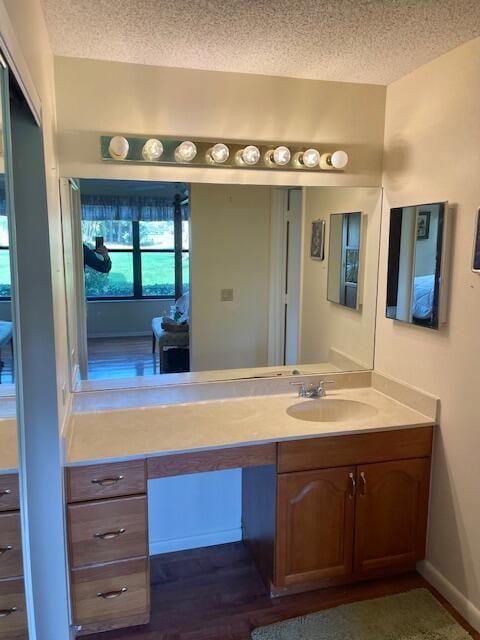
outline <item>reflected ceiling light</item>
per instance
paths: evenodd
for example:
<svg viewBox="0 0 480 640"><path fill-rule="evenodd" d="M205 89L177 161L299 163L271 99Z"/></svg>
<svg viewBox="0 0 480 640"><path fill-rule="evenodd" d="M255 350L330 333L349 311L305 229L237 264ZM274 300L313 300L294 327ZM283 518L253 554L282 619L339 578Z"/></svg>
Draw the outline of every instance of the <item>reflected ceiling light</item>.
<svg viewBox="0 0 480 640"><path fill-rule="evenodd" d="M346 167L348 163L349 159L348 154L342 150L338 150L333 153L327 153L322 155L320 163L320 168L325 169L342 169Z"/></svg>
<svg viewBox="0 0 480 640"><path fill-rule="evenodd" d="M290 162L291 158L291 153L289 148L285 146L278 146L273 150L269 150L265 155L265 161L270 165L285 166Z"/></svg>
<svg viewBox="0 0 480 640"><path fill-rule="evenodd" d="M145 160L150 161L156 161L162 156L164 149L162 142L159 139L151 138L146 141L143 147L142 152L142 156Z"/></svg>
<svg viewBox="0 0 480 640"><path fill-rule="evenodd" d="M128 154L129 149L129 145L128 141L125 137L121 136L115 136L110 139L109 145L109 155L114 159L118 160L122 160L126 158Z"/></svg>
<svg viewBox="0 0 480 640"><path fill-rule="evenodd" d="M309 148L300 155L299 161L305 166L309 168L314 168L319 164L320 160L320 154L317 150L313 148Z"/></svg>
<svg viewBox="0 0 480 640"><path fill-rule="evenodd" d="M175 149L175 155L176 159L185 162L190 162L196 157L197 153L197 148L195 144L191 141L184 141Z"/></svg>
<svg viewBox="0 0 480 640"><path fill-rule="evenodd" d="M208 150L207 155L212 161L218 164L224 163L228 160L230 153L228 146L222 143L217 143L212 147Z"/></svg>

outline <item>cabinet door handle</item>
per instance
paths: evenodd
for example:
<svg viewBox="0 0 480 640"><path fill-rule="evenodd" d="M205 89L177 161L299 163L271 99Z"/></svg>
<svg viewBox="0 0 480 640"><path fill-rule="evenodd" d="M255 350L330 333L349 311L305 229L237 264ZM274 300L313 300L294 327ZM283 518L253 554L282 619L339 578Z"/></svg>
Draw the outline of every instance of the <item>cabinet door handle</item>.
<svg viewBox="0 0 480 640"><path fill-rule="evenodd" d="M361 495L364 496L367 494L367 481L365 473L363 471L360 473L360 477L362 482L362 486Z"/></svg>
<svg viewBox="0 0 480 640"><path fill-rule="evenodd" d="M0 547L0 556L4 555L4 554L13 549L13 547L12 545L8 545L4 547Z"/></svg>
<svg viewBox="0 0 480 640"><path fill-rule="evenodd" d="M106 592L98 592L96 595L97 597L105 599L113 599L119 597L123 594L128 591L128 588L125 586L120 589L121 590Z"/></svg>
<svg viewBox="0 0 480 640"><path fill-rule="evenodd" d="M107 540L113 539L118 537L127 531L123 528L120 529L115 531L111 531L102 533L96 533L93 537L98 539Z"/></svg>
<svg viewBox="0 0 480 640"><path fill-rule="evenodd" d="M92 478L91 483L96 484L100 486L109 486L114 485L125 478L122 474L118 476L109 478L97 479L93 479Z"/></svg>
<svg viewBox="0 0 480 640"><path fill-rule="evenodd" d="M350 472L348 478L349 476L350 484L350 492L349 497L351 498L355 497L356 493L356 483L354 473Z"/></svg>
<svg viewBox="0 0 480 640"><path fill-rule="evenodd" d="M17 611L17 607L11 607L13 608L5 609L0 609L0 618L4 618L9 616Z"/></svg>
<svg viewBox="0 0 480 640"><path fill-rule="evenodd" d="M11 494L13 492L9 489L5 489L5 490L0 491L0 497L3 497Z"/></svg>

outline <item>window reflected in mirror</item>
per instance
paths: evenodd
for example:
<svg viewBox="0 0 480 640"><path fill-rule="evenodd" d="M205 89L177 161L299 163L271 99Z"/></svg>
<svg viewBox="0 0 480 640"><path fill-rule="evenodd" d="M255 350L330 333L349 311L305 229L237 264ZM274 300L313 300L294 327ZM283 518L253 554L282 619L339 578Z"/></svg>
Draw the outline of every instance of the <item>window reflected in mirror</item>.
<svg viewBox="0 0 480 640"><path fill-rule="evenodd" d="M95 382L152 376L152 384L278 375L370 369L373 365L374 317L382 189L325 187L297 188L245 185L82 179L62 181L62 207L72 380L73 388L90 388L81 381ZM332 286L331 264L337 273L336 302L358 309L362 210L373 219L367 242L370 267L368 275L372 293L361 312L361 322L338 318L335 306L328 303ZM323 262L310 252L312 221L327 220L325 234L330 237L330 252ZM329 216L338 209L355 212Z"/></svg>

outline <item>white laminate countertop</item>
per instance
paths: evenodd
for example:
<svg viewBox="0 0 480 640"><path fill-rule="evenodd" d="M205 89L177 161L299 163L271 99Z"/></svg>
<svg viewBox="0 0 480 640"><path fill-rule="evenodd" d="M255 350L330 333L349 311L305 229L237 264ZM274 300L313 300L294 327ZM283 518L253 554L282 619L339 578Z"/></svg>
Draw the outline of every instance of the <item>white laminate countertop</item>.
<svg viewBox="0 0 480 640"><path fill-rule="evenodd" d="M119 461L142 457L149 457L287 440L434 425L436 420L413 409L370 387L342 389L328 393L328 397L346 399L367 403L377 410L373 417L345 422L310 422L291 417L286 410L292 405L306 400L290 394L234 398L186 403L112 410L93 411L73 414L70 421L66 457L68 466L92 463ZM307 402L322 402L322 400L310 400Z"/></svg>

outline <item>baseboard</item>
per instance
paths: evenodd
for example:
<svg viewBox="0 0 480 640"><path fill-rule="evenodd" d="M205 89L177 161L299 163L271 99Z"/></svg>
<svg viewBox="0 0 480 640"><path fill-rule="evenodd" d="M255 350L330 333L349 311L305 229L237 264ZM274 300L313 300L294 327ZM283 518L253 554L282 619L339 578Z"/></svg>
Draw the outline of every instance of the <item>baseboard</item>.
<svg viewBox="0 0 480 640"><path fill-rule="evenodd" d="M480 632L480 610L450 582L428 561L421 561L417 566L418 571L462 616L475 630Z"/></svg>
<svg viewBox="0 0 480 640"><path fill-rule="evenodd" d="M150 555L155 555L172 552L211 546L241 541L242 539L242 532L241 527L223 531L216 531L194 536L182 538L158 540L151 540L149 545Z"/></svg>

